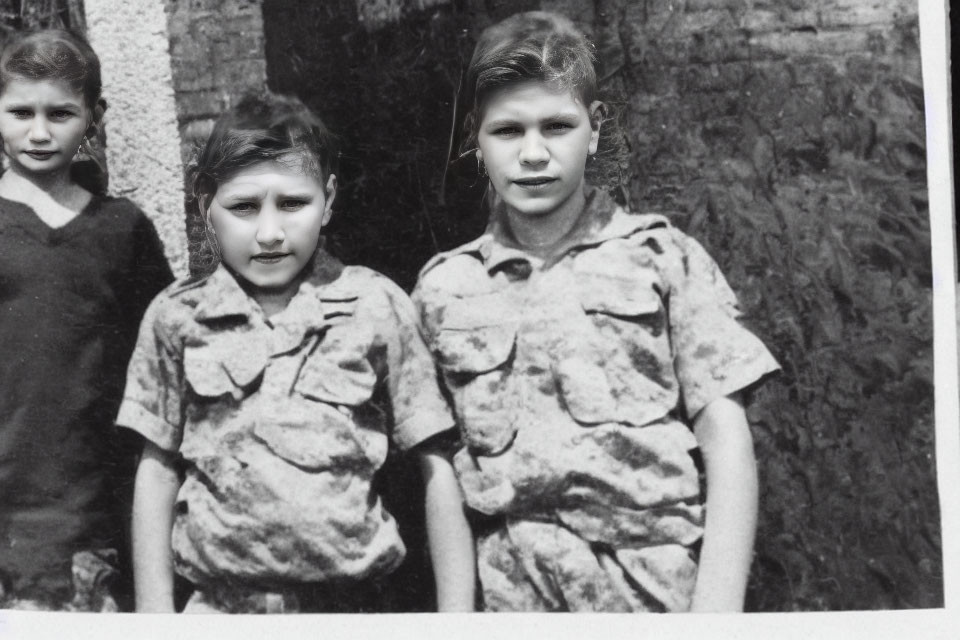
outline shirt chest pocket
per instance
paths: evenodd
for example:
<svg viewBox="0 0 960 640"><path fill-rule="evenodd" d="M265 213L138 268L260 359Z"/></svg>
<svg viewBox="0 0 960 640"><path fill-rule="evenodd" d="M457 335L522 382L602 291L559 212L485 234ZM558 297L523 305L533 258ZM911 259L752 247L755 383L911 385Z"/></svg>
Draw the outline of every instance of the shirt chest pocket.
<svg viewBox="0 0 960 640"><path fill-rule="evenodd" d="M184 375L188 384L200 402L208 402L230 395L234 400L241 400L263 373L268 357L264 346L254 341L238 347L236 337L228 336L219 336L204 344L184 348Z"/></svg>
<svg viewBox="0 0 960 640"><path fill-rule="evenodd" d="M436 356L448 389L453 397L455 412L467 446L474 453L482 455L497 455L508 448L516 436L516 409L513 405L515 394L511 393L511 378L516 338L516 325L508 321L501 311L501 301L494 302L480 297L475 300L469 299L458 300L446 309L444 320L435 340Z"/></svg>
<svg viewBox="0 0 960 640"><path fill-rule="evenodd" d="M558 385L567 410L575 420L584 425L617 422L641 426L667 414L676 405L677 389L667 328L667 313L660 295L650 278L645 276L613 276L605 274L580 274L575 286L576 297L585 316L584 333L569 335L564 349L560 349L554 367Z"/></svg>
<svg viewBox="0 0 960 640"><path fill-rule="evenodd" d="M383 464L387 454L388 446L383 413L371 403L378 381L375 370L366 356L367 347L359 344L346 345L331 339L331 344L321 344L320 348L306 358L296 377L290 398L268 415L258 420L254 427L254 435L278 456L295 465L311 471L336 470L372 473Z"/></svg>

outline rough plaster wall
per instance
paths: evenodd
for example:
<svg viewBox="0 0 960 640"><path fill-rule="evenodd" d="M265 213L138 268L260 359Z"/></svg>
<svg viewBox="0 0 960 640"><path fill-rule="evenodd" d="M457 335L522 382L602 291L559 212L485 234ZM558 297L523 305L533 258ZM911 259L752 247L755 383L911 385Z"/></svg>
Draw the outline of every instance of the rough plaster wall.
<svg viewBox="0 0 960 640"><path fill-rule="evenodd" d="M186 243L183 220L182 164L174 98L165 14L161 2L129 2L125 0L86 0L85 5L89 39L101 59L104 82L103 94L109 105L106 117L108 140L107 156L110 173L111 193L128 197L143 209L154 222L165 246L167 256L178 276L186 272Z"/></svg>

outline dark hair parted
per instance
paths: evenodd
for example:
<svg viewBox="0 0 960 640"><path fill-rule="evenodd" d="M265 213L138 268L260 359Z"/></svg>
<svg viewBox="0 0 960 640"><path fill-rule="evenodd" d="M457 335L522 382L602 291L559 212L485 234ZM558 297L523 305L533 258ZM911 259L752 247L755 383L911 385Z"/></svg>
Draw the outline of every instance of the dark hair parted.
<svg viewBox="0 0 960 640"><path fill-rule="evenodd" d="M96 110L102 87L100 62L95 52L83 37L70 31L59 29L47 29L14 36L13 40L5 46L0 57L0 93L4 90L10 81L20 79L61 81L82 95L86 106L92 113Z"/></svg>
<svg viewBox="0 0 960 640"><path fill-rule="evenodd" d="M505 85L530 80L542 81L563 89L569 89L587 107L595 100L597 92L594 47L569 19L549 12L533 11L514 15L485 29L481 34L468 67L466 76L467 106L469 110L464 121L464 150L475 146L481 111L485 101L492 91Z"/></svg>
<svg viewBox="0 0 960 640"><path fill-rule="evenodd" d="M191 225L191 266L203 271L216 266L219 260L219 251L208 231L206 212L210 200L219 186L240 171L263 162L294 163L305 172L314 175L322 185L337 171L338 149L337 139L317 115L296 97L280 95L265 91L243 97L233 108L220 116L208 138L186 170L188 214L195 222Z"/></svg>

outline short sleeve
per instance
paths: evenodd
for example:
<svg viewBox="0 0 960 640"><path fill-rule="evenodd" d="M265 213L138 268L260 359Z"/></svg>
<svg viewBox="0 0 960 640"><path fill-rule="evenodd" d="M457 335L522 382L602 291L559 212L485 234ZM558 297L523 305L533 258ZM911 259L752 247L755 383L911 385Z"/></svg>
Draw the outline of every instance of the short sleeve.
<svg viewBox="0 0 960 640"><path fill-rule="evenodd" d="M438 323L438 312L437 305L431 304L432 296L422 276L418 281L411 295L411 301L413 305L418 328L428 347L434 343L436 330L435 328Z"/></svg>
<svg viewBox="0 0 960 640"><path fill-rule="evenodd" d="M735 295L715 262L698 242L678 231L673 239L678 254L669 271L670 285L668 296L670 335L675 368L687 414L691 419L713 400L748 388L780 367L761 340L739 322L740 312Z"/></svg>
<svg viewBox="0 0 960 640"><path fill-rule="evenodd" d="M388 332L387 358L388 370L387 384L395 420L393 435L394 442L402 449L409 449L436 435L454 428L455 424L448 404L440 390L435 366L419 329L413 304L406 294L398 288L389 292L388 297L391 304L394 328Z"/></svg>
<svg viewBox="0 0 960 640"><path fill-rule="evenodd" d="M183 419L181 405L184 390L182 368L182 356L167 337L164 330L163 311L169 299L162 295L156 298L145 313L129 365L124 395L116 422L120 426L134 430L164 450L177 451L181 443Z"/></svg>

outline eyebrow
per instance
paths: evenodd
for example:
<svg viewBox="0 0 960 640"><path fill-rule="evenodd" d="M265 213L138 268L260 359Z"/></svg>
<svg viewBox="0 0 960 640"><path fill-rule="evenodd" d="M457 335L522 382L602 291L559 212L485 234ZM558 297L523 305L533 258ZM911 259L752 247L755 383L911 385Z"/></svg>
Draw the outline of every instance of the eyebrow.
<svg viewBox="0 0 960 640"><path fill-rule="evenodd" d="M540 121L569 120L579 120L580 114L573 111L563 111L561 112L556 112L540 119ZM521 119L519 118L502 118L491 121L486 124L487 127L493 127L509 125L513 125L519 123Z"/></svg>
<svg viewBox="0 0 960 640"><path fill-rule="evenodd" d="M61 110L72 109L77 110L81 108L80 104L71 102L62 103L44 106L44 110ZM32 110L36 108L36 105L28 101L20 103L16 102L9 103L6 107L7 110L23 110L28 109Z"/></svg>
<svg viewBox="0 0 960 640"><path fill-rule="evenodd" d="M258 200L265 198L265 192L256 188L242 187L238 187L223 189L222 187L218 190L219 198L225 201L232 201Z"/></svg>

